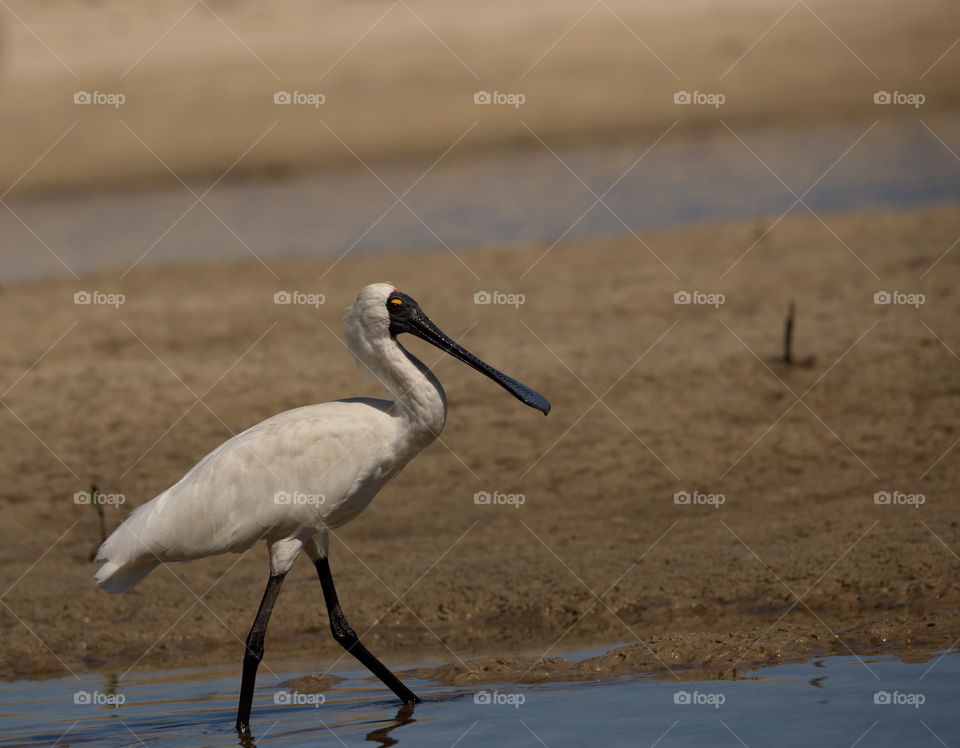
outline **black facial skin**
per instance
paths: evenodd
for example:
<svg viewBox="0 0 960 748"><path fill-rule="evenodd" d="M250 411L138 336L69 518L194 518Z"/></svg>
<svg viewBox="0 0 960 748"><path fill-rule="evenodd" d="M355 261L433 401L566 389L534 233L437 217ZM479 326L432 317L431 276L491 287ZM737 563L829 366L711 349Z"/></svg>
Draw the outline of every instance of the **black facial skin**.
<svg viewBox="0 0 960 748"><path fill-rule="evenodd" d="M394 338L401 333L410 333L428 342L458 359L490 378L525 404L546 414L550 412L550 403L543 396L487 364L459 345L440 330L424 313L415 300L402 292L394 291L387 299L386 304L390 318L389 332Z"/></svg>
<svg viewBox="0 0 960 748"><path fill-rule="evenodd" d="M407 332L414 334L414 323L419 319L425 317L417 302L406 294L395 290L388 298L386 304L390 317L390 334L394 337L401 333Z"/></svg>

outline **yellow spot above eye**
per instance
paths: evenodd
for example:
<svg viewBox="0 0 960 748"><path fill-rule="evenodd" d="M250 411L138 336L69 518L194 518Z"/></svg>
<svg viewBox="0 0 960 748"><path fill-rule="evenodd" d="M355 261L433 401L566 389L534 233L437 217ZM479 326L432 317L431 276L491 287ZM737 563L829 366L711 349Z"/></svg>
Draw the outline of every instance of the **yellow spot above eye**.
<svg viewBox="0 0 960 748"><path fill-rule="evenodd" d="M390 303L394 305L399 306L403 303L401 299L400 299L395 298L390 300Z"/></svg>

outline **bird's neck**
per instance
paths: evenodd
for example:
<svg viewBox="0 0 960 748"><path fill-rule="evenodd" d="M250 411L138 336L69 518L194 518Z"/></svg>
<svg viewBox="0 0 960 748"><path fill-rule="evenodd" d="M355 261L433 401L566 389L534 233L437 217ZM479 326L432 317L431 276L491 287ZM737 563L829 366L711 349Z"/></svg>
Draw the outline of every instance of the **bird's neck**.
<svg viewBox="0 0 960 748"><path fill-rule="evenodd" d="M429 443L439 435L445 424L447 405L446 395L439 381L426 365L403 347L396 339L391 337L380 342L380 349L370 362L364 362L373 375L395 399L399 415L409 420L412 434L418 442Z"/></svg>

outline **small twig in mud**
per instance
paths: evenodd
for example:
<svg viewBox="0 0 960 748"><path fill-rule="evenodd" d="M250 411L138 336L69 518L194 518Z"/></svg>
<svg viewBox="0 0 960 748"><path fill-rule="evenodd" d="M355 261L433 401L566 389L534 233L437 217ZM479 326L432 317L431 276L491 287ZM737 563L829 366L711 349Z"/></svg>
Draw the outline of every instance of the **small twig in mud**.
<svg viewBox="0 0 960 748"><path fill-rule="evenodd" d="M791 300L788 305L787 314L784 324L783 335L783 348L780 360L788 366L796 366L808 368L813 366L815 362L815 356L808 356L798 360L794 358L793 349L796 309L795 303Z"/></svg>
<svg viewBox="0 0 960 748"><path fill-rule="evenodd" d="M105 517L102 504L97 499L99 491L96 484L92 484L89 492L90 496L90 504L96 511L98 518L100 540L93 548L88 557L88 561L94 561L99 548L107 538Z"/></svg>
<svg viewBox="0 0 960 748"><path fill-rule="evenodd" d="M795 310L795 303L791 300L788 305L787 315L784 326L783 347L783 362L789 365L793 364L792 347Z"/></svg>

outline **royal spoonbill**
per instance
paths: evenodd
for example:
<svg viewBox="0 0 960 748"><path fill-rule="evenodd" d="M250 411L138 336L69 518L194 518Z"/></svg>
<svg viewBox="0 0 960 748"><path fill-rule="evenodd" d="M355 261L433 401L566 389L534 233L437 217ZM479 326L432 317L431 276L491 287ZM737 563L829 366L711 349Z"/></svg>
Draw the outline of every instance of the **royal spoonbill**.
<svg viewBox="0 0 960 748"><path fill-rule="evenodd" d="M430 343L486 375L525 404L547 414L551 406L544 397L479 359L444 334L409 296L384 283L365 286L345 316L346 344L359 365L393 396L394 400L352 398L303 407L276 415L225 442L195 465L180 481L134 511L100 547L96 560L104 562L94 580L109 593L131 590L160 563L193 559L229 552L243 552L262 539L268 544L270 575L260 605L246 641L236 728L247 736L257 668L263 656L265 631L283 580L302 550L312 560L318 573L333 638L407 704L420 699L364 647L341 611L328 560L329 531L348 523L366 507L384 484L439 435L446 422L447 396L434 373L397 341L400 333L410 333Z"/></svg>

